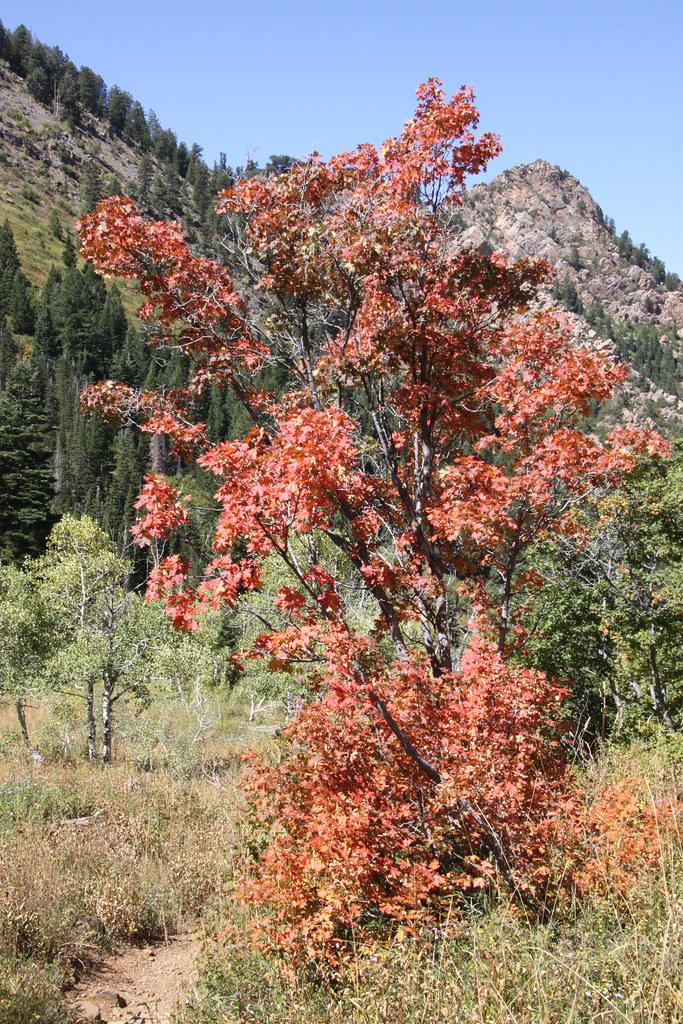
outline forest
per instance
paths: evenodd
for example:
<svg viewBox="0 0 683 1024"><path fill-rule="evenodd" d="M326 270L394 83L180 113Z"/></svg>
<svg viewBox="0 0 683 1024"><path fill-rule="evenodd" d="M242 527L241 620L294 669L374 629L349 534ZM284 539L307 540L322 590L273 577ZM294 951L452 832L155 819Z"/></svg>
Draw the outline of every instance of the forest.
<svg viewBox="0 0 683 1024"><path fill-rule="evenodd" d="M678 360L651 324L619 324L597 306L587 311L570 280L556 280L545 260L461 246L454 218L470 183L501 150L497 136L482 132L471 89L449 96L436 78L419 86L414 114L395 136L326 158L271 157L266 166L206 168L199 148L176 142L133 98L20 30L0 30L0 60L71 129L92 114L139 148L141 172L128 196L86 169L77 234L51 222L61 257L37 286L7 221L0 234L0 1023L72 1024L86 1020L189 1024L267 1022L669 1022L683 1020L681 789L683 702L683 442L656 422L608 421L600 412L622 389L631 362L671 396L680 394ZM150 963L186 943L193 953L172 999L151 976ZM124 954L145 965L137 989L96 985L97 969ZM681 282L625 234L617 243L626 262L649 269L669 292ZM584 315L617 354L577 342L568 313ZM172 218L176 178L191 181L193 208ZM148 152L171 169L152 195Z"/></svg>

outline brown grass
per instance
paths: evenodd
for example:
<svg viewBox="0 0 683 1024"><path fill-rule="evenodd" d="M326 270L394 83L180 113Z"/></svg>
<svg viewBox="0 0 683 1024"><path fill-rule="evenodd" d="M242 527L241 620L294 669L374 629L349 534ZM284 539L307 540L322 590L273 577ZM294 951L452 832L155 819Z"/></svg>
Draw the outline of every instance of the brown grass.
<svg viewBox="0 0 683 1024"><path fill-rule="evenodd" d="M10 762L0 773L0 1024L59 1020L62 987L86 964L116 943L158 939L188 926L228 885L235 787L227 775L215 786L201 780L172 778L165 774L135 772L123 764L100 768L83 764L17 768Z"/></svg>

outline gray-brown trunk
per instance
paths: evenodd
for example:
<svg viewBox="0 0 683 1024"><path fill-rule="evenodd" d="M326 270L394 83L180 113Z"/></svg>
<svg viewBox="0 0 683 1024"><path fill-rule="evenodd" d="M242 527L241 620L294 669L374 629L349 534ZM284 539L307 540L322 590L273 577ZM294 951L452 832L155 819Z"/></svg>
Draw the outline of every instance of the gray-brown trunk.
<svg viewBox="0 0 683 1024"><path fill-rule="evenodd" d="M662 683L659 671L655 637L655 628L653 622L650 631L649 657L651 674L650 692L656 714L666 727L668 731L674 733L676 729L668 708L665 688Z"/></svg>
<svg viewBox="0 0 683 1024"><path fill-rule="evenodd" d="M150 441L149 452L150 468L153 473L165 473L167 469L167 443L166 436L162 434L154 434Z"/></svg>
<svg viewBox="0 0 683 1024"><path fill-rule="evenodd" d="M88 758L92 761L97 759L97 734L95 714L94 695L94 683L89 681L86 695L87 717L87 736Z"/></svg>
<svg viewBox="0 0 683 1024"><path fill-rule="evenodd" d="M39 756L37 751L34 747L31 742L27 724L26 713L26 701L22 698L18 698L15 704L16 711L21 733L23 740L31 755L35 757Z"/></svg>
<svg viewBox="0 0 683 1024"><path fill-rule="evenodd" d="M112 759L112 709L111 690L109 684L105 681L102 698L102 742L103 762L110 763Z"/></svg>

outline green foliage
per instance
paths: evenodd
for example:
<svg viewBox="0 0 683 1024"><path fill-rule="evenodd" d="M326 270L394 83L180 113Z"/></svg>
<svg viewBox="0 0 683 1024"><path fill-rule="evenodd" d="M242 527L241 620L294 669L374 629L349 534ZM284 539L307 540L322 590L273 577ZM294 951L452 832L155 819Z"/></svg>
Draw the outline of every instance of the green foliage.
<svg viewBox="0 0 683 1024"><path fill-rule="evenodd" d="M616 240L620 256L632 264L647 270L652 274L657 283L663 283L668 290L674 291L680 289L681 281L677 274L667 272L662 261L650 255L649 251L644 244L635 245L630 236L628 231L624 231Z"/></svg>
<svg viewBox="0 0 683 1024"><path fill-rule="evenodd" d="M63 967L60 963L38 965L30 961L16 960L10 957L0 957L0 1024L70 1024L67 1013L64 1009L62 990L66 979Z"/></svg>
<svg viewBox="0 0 683 1024"><path fill-rule="evenodd" d="M19 362L10 373L5 389L0 395L0 559L18 562L27 556L37 554L41 549L48 531L54 520L51 510L54 489L47 419L44 412L44 394L37 370Z"/></svg>
<svg viewBox="0 0 683 1024"><path fill-rule="evenodd" d="M530 633L527 643L528 661L555 677L575 680L571 698L575 714L592 735L615 731L623 736L646 730L657 722L672 730L683 725L683 651L679 642L683 625L683 449L678 446L669 462L646 462L614 495L599 500L584 510L587 538L558 549L549 544L539 556L536 568L546 580L529 607L527 622Z"/></svg>
<svg viewBox="0 0 683 1024"><path fill-rule="evenodd" d="M97 809L91 789L73 790L55 786L46 786L44 782L32 777L24 776L3 781L0 785L0 834L15 834L20 829L28 826L43 827L50 822L90 815Z"/></svg>
<svg viewBox="0 0 683 1024"><path fill-rule="evenodd" d="M45 555L34 564L33 570L41 600L52 608L61 642L46 668L47 675L54 684L80 694L86 702L90 758L97 756L94 710L95 688L102 685L101 705L104 759L112 760L113 706L122 700L133 699L143 705L151 699L150 688L154 673L152 662L153 653L165 637L161 612L127 589L132 564L117 555L109 538L92 519L66 516L53 528Z"/></svg>
<svg viewBox="0 0 683 1024"><path fill-rule="evenodd" d="M91 160L85 165L81 187L81 195L83 203L83 212L86 214L92 212L99 201L105 196L105 192L99 167L95 161Z"/></svg>
<svg viewBox="0 0 683 1024"><path fill-rule="evenodd" d="M45 602L34 586L30 572L7 565L0 565L0 701L26 699L44 691L43 668L55 641L52 629L52 620Z"/></svg>

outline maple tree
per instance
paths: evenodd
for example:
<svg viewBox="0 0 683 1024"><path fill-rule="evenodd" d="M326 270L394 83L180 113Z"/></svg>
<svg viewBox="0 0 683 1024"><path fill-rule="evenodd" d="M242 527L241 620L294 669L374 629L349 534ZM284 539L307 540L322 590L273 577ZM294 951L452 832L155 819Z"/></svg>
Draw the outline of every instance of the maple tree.
<svg viewBox="0 0 683 1024"><path fill-rule="evenodd" d="M271 910L267 930L278 942L305 954L325 949L385 919L417 927L457 892L502 882L530 907L540 907L551 888L570 878L580 845L575 825L578 801L562 751L560 717L563 690L538 671L516 667L511 657L523 641L519 615L525 592L538 581L527 569L526 553L539 538L577 531L576 506L631 468L642 453L665 453L657 435L620 428L603 442L581 430L583 420L624 375L603 354L576 347L561 316L538 309L538 289L549 277L544 262L483 252L459 244L453 216L464 195L465 181L500 151L494 135L475 135L478 119L470 89L447 99L436 79L421 85L415 114L397 137L325 160L314 156L282 172L240 181L220 198L230 268L190 252L178 226L146 221L127 197L108 198L81 225L82 253L99 272L136 279L145 298L139 316L153 324L157 342L184 350L191 368L187 384L158 394L107 381L86 389L83 406L168 437L177 453L216 475L219 511L213 538L214 556L199 581L177 554L161 558L150 575L150 594L163 600L175 626L192 630L202 609L234 602L262 585L264 561L277 557L289 575L249 656L265 658L274 669L305 673L316 695L286 726L278 765L252 760L248 768L253 810L264 839L248 885L248 896ZM137 543L156 543L186 522L192 508L171 482L150 475L137 505L145 513L135 529ZM211 442L194 409L211 387L230 387L254 425L242 439ZM284 369L289 386L281 394L258 387L254 378L268 365ZM358 604L372 608L370 624L358 625ZM551 850L565 851L557 878Z"/></svg>

